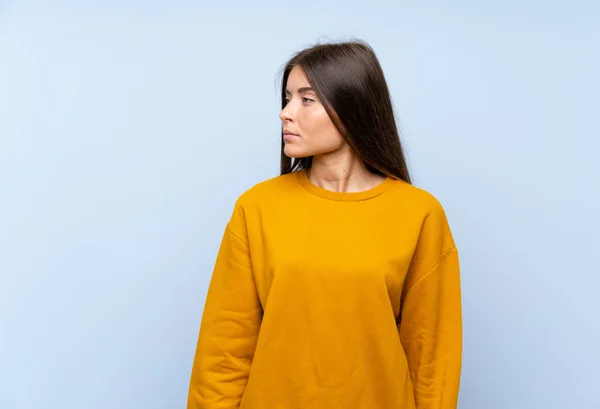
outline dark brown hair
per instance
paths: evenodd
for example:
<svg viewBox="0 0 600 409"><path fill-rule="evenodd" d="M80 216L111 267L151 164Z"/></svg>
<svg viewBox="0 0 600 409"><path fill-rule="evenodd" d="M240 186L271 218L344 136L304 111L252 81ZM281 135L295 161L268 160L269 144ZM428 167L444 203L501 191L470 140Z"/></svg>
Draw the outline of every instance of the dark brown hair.
<svg viewBox="0 0 600 409"><path fill-rule="evenodd" d="M388 175L411 183L410 177L395 118L391 99L383 71L373 49L364 40L351 40L338 43L318 44L294 54L284 67L281 89L281 105L283 110L286 103L286 95L285 90L290 72L295 66L299 66L303 71L329 116L348 144L364 163L370 172L382 175ZM291 158L284 154L283 129L281 139L281 175L293 172L298 169L309 169L312 163L312 156L303 158Z"/></svg>

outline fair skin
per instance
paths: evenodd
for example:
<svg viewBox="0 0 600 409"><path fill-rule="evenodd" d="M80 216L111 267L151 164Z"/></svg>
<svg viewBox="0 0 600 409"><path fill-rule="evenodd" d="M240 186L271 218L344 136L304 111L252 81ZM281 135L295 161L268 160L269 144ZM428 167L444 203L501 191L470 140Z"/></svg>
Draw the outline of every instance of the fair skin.
<svg viewBox="0 0 600 409"><path fill-rule="evenodd" d="M310 89L311 86L300 67L296 66L291 71L286 84L286 105L280 114L283 129L297 135L284 135L284 152L288 157L297 158L313 156L312 166L308 174L312 183L325 189L338 192L358 192L370 189L378 185L384 180L383 176L369 172L362 160L358 158L329 117L315 91Z"/></svg>

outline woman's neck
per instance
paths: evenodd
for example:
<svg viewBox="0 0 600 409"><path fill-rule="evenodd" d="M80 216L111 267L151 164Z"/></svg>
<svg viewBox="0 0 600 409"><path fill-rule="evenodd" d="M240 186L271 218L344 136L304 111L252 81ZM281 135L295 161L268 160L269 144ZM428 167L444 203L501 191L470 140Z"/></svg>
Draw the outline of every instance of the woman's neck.
<svg viewBox="0 0 600 409"><path fill-rule="evenodd" d="M371 173L362 161L357 158L349 160L336 162L330 161L326 163L318 158L313 157L312 165L307 170L307 175L310 181L314 184L325 189L338 192L357 192L371 189L383 181L385 177L377 174Z"/></svg>

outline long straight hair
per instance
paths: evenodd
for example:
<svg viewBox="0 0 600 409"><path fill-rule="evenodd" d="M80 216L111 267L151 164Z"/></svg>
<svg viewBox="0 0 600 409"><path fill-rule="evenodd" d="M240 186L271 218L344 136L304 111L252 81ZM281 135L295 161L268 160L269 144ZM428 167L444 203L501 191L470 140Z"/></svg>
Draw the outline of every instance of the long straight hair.
<svg viewBox="0 0 600 409"><path fill-rule="evenodd" d="M290 72L295 66L300 66L332 121L350 147L365 164L370 172L403 180L408 183L412 183L396 123L390 95L383 71L371 46L361 39L342 42L316 45L296 53L284 66L281 90L281 105L283 110L286 102L285 90ZM293 159L284 154L284 142L282 129L281 140L281 158L280 169L281 175L301 169L309 169L312 164L312 156Z"/></svg>

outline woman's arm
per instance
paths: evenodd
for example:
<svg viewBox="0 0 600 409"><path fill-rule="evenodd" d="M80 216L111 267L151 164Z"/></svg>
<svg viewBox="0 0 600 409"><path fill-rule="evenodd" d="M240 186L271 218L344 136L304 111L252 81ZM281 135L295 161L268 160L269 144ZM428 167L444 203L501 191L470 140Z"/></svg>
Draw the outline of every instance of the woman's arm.
<svg viewBox="0 0 600 409"><path fill-rule="evenodd" d="M233 409L238 407L247 382L253 358L262 317L262 309L257 293L253 276L242 208L237 203L233 214L225 230L215 264L206 299L192 371L188 399L188 409Z"/></svg>
<svg viewBox="0 0 600 409"><path fill-rule="evenodd" d="M424 221L416 250L406 280L402 298L401 315L398 326L400 339L406 354L414 389L416 409L457 409L461 370L462 352L462 333L461 294L458 252L454 244L442 207L436 206Z"/></svg>

